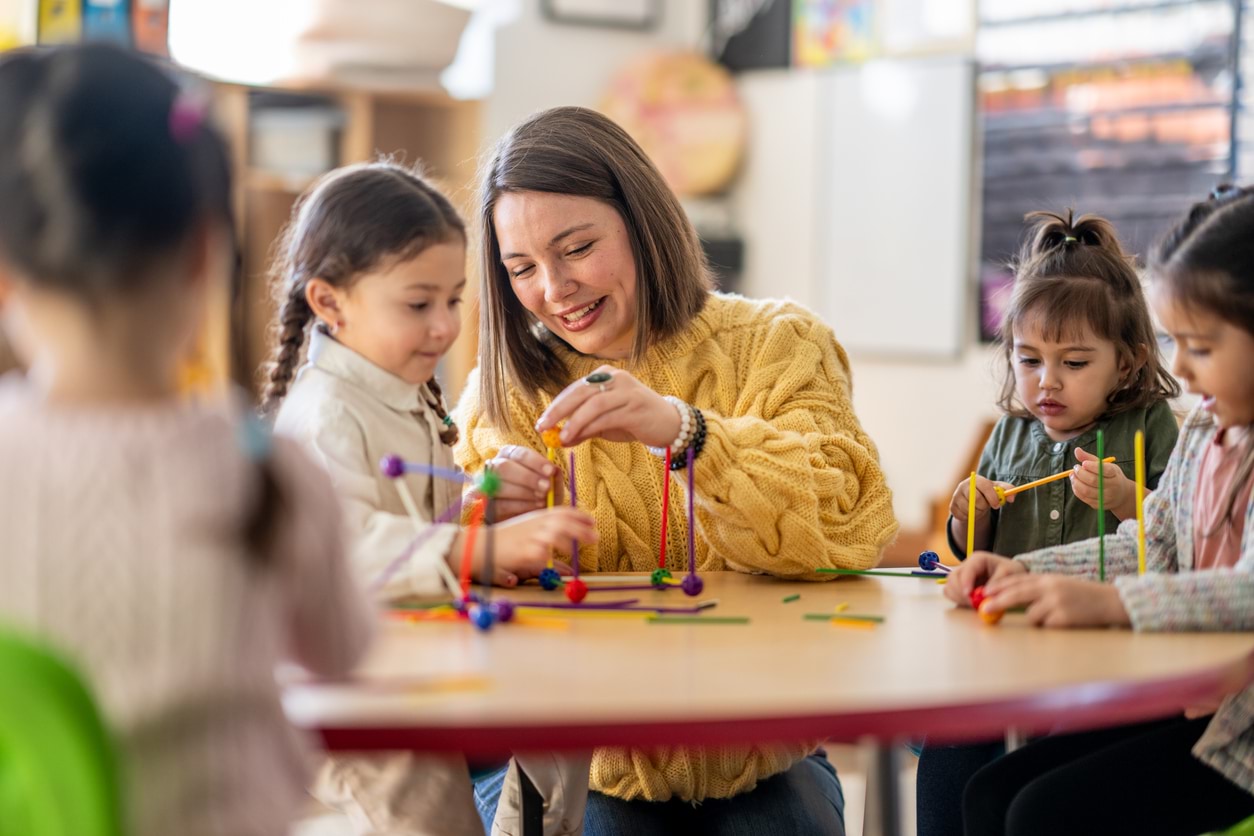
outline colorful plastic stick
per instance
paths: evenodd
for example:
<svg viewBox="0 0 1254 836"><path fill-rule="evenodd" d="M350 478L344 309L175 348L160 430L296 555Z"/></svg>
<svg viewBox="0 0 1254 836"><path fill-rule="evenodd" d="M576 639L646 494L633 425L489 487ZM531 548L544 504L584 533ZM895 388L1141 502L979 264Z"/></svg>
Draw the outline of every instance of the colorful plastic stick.
<svg viewBox="0 0 1254 836"><path fill-rule="evenodd" d="M977 493L976 480L976 473L972 471L969 478L969 502L967 528L966 557L970 558L974 550L976 497Z"/></svg>
<svg viewBox="0 0 1254 836"><path fill-rule="evenodd" d="M560 428L555 426L544 431L541 435L547 450L547 459L554 469L555 474L550 480L549 488L546 495L546 508L552 508L555 502L555 486L557 477L556 472L558 468L557 450L561 445ZM545 569L541 572L540 581L542 587L547 590L555 589L560 584L560 578L555 569L551 551Z"/></svg>
<svg viewBox="0 0 1254 836"><path fill-rule="evenodd" d="M495 530L493 526L495 519L495 495L486 496L486 505L484 518L485 532L485 567L483 583L483 603L487 604L490 598L491 588L494 577L494 558Z"/></svg>
<svg viewBox="0 0 1254 836"><path fill-rule="evenodd" d="M647 623L656 624L716 624L720 625L737 624L749 624L751 620L747 617L679 616L654 615L646 619Z"/></svg>
<svg viewBox="0 0 1254 836"><path fill-rule="evenodd" d="M1104 543L1106 511L1104 505L1104 464L1103 460L1104 454L1104 432L1098 428L1096 440L1098 463L1098 527L1099 549L1099 581L1104 582L1105 578L1105 554Z"/></svg>
<svg viewBox="0 0 1254 836"><path fill-rule="evenodd" d="M918 560L919 566L922 570L932 572L939 571L948 574L952 569L940 562L940 559L936 552L928 550L921 553Z"/></svg>
<svg viewBox="0 0 1254 836"><path fill-rule="evenodd" d="M704 585L702 580L697 574L695 568L695 524L694 501L695 492L694 479L694 450L690 445L687 450L687 483L688 572L681 584L682 589L688 596L694 597L702 593Z"/></svg>
<svg viewBox="0 0 1254 836"><path fill-rule="evenodd" d="M413 497L404 480L399 477L408 472L415 472L459 482L470 482L460 471L437 467L407 465L399 456L386 456L380 463L382 472L393 480L404 507L415 529L416 534L421 535L428 529L428 525L419 512ZM445 561L437 561L437 570L450 595L457 597L459 589L456 578Z"/></svg>
<svg viewBox="0 0 1254 836"><path fill-rule="evenodd" d="M558 466L557 452L561 446L560 427L552 427L542 433L542 439L547 449L547 457L556 472ZM550 482L549 489L546 496L546 508L553 507L555 500L555 477Z"/></svg>
<svg viewBox="0 0 1254 836"><path fill-rule="evenodd" d="M1134 439L1135 473L1136 491L1135 495L1138 536L1137 544L1138 554L1138 575L1144 575L1146 571L1146 544L1144 512L1143 508L1145 484L1145 465L1144 434L1143 430L1138 430Z"/></svg>
<svg viewBox="0 0 1254 836"><path fill-rule="evenodd" d="M477 530L483 519L486 497L480 497L473 506L465 537L465 542L460 569L460 587L463 600L468 600L469 594L474 542Z"/></svg>
<svg viewBox="0 0 1254 836"><path fill-rule="evenodd" d="M845 575L862 575L901 578L927 577L936 578L940 573L917 571L911 571L911 573L869 570L836 569L830 568L820 568L813 570L817 573Z"/></svg>
<svg viewBox="0 0 1254 836"><path fill-rule="evenodd" d="M439 526L447 523L460 514L460 500L451 506L426 529L418 533L414 540L410 542L406 549L391 562L370 586L368 591L373 595L386 586L391 577L406 563L413 553L435 535L439 530ZM458 588L455 583L452 592L456 598Z"/></svg>
<svg viewBox="0 0 1254 836"><path fill-rule="evenodd" d="M1004 489L997 485L994 489L1001 501L1004 502L1006 497L1066 478L1072 474L1073 470L1068 470L1008 489ZM1117 459L1113 456L1102 459L1103 463L1111 463Z"/></svg>
<svg viewBox="0 0 1254 836"><path fill-rule="evenodd" d="M579 561L579 542L577 538L572 538L571 564L572 568L572 578L566 585L566 596L571 602L576 603L583 601L588 592L588 587L579 577L580 568ZM569 455L569 489L570 501L572 509L577 508L575 465L575 455L572 450Z"/></svg>
<svg viewBox="0 0 1254 836"><path fill-rule="evenodd" d="M666 560L667 534L669 510L669 493L671 462L671 451L669 447L665 451L664 468L662 515L658 569L666 569Z"/></svg>

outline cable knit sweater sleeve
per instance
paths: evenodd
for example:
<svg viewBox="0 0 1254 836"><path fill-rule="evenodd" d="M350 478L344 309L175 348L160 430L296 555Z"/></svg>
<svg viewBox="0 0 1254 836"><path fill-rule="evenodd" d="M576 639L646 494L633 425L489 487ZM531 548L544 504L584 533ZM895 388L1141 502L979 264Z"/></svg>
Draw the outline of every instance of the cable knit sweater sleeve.
<svg viewBox="0 0 1254 836"><path fill-rule="evenodd" d="M871 568L898 529L876 449L853 413L848 357L828 327L798 305L781 304L736 311L729 324L742 334L733 342L736 378L709 376L710 395L693 401L707 416L708 435L697 476L697 502L707 513L700 517L700 532L731 568L763 572L783 577L814 579L814 568ZM712 346L702 345L694 353L698 358Z"/></svg>

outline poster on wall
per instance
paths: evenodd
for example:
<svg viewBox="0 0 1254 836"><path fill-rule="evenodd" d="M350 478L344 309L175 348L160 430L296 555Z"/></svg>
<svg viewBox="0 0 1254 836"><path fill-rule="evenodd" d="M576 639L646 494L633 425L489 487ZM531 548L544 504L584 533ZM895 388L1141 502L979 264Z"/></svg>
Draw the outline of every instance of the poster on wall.
<svg viewBox="0 0 1254 836"><path fill-rule="evenodd" d="M823 67L834 63L863 61L873 57L876 52L874 0L793 0L793 58L795 67Z"/></svg>
<svg viewBox="0 0 1254 836"><path fill-rule="evenodd" d="M979 277L980 329L983 340L995 338L1012 282L1008 264L1021 242L1024 214L1039 209L1103 215L1113 222L1127 250L1141 261L1152 243L1184 209L1235 173L1232 80L1243 57L1234 40L1234 8L1231 0L1200 0L1191 4L1111 5L1103 0L1072 0L1061 7L1032 0L985 0L977 38L979 107L983 164Z"/></svg>

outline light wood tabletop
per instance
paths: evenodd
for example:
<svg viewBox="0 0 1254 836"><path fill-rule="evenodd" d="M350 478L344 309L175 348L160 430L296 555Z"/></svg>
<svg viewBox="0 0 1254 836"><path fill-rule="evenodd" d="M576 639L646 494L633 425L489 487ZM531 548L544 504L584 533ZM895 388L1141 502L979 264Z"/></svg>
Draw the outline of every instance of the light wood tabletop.
<svg viewBox="0 0 1254 836"><path fill-rule="evenodd" d="M746 616L748 624L653 623L634 617L541 616L541 623L499 625L484 634L465 621L416 623L387 620L366 664L349 683L288 682L284 690L285 709L296 725L320 732L328 748L450 750L487 756L513 749L750 742L776 739L893 740L927 734L934 739L968 740L999 737L1004 729L1084 728L1165 715L1237 689L1254 679L1254 633L1200 634L1140 634L1125 630L1043 630L1030 627L1023 615L1009 614L996 627L983 624L972 610L952 607L933 578L844 577L821 583L792 583L734 573L704 574L705 592L696 600L679 591L594 592L588 602L640 598L642 603L673 606L718 599L702 617ZM867 629L804 618L806 613L830 613L843 602L849 613L883 616L883 622ZM515 601L565 602L561 593L531 588L494 592Z"/></svg>

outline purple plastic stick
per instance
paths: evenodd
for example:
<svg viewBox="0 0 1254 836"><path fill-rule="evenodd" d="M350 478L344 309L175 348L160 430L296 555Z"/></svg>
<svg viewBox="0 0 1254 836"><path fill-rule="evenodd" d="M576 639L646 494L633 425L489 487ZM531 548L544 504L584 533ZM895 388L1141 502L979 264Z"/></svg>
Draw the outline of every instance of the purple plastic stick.
<svg viewBox="0 0 1254 836"><path fill-rule="evenodd" d="M572 509L577 508L576 491L575 460L575 455L572 450L569 455L569 485L570 501ZM577 538L572 538L571 564L573 576L576 580L579 576L579 542Z"/></svg>
<svg viewBox="0 0 1254 836"><path fill-rule="evenodd" d="M695 560L694 489L694 450L690 444L687 451L688 509L688 545L689 561L688 570L690 575L695 573Z"/></svg>
<svg viewBox="0 0 1254 836"><path fill-rule="evenodd" d="M590 586L587 591L588 593L608 591L612 592L635 591L661 591L679 585L668 583L661 587L650 585L602 585Z"/></svg>
<svg viewBox="0 0 1254 836"><path fill-rule="evenodd" d="M408 560L411 555L437 532L438 526L450 522L461 510L461 497L429 526L415 537L401 554L389 564L369 588L368 592L372 595L382 589L401 566Z"/></svg>
<svg viewBox="0 0 1254 836"><path fill-rule="evenodd" d="M625 600L598 604L576 603L517 602L515 603L515 607L554 609L599 610L621 610L627 608L634 604L638 603L639 599L623 599Z"/></svg>
<svg viewBox="0 0 1254 836"><path fill-rule="evenodd" d="M494 548L495 530L493 525L495 513L495 500L494 496L488 496L486 502L485 515L482 533L486 536L485 551L485 575L483 587L483 603L487 604L490 599L492 582L494 577Z"/></svg>
<svg viewBox="0 0 1254 836"><path fill-rule="evenodd" d="M406 473L415 473L433 476L452 481L467 483L473 483L474 479L460 471L434 466L416 463L404 462L404 469Z"/></svg>
<svg viewBox="0 0 1254 836"><path fill-rule="evenodd" d="M619 610L632 611L646 611L665 614L698 614L712 607L708 605L697 605L690 607L664 607L634 606L620 607Z"/></svg>
<svg viewBox="0 0 1254 836"><path fill-rule="evenodd" d="M656 607L643 605L633 606L638 599L632 599L627 602L616 602L612 604L535 603L525 602L518 602L516 606L526 608L562 609L579 610L603 610L623 612L649 612L665 614L697 614L711 608L709 604L686 607Z"/></svg>

